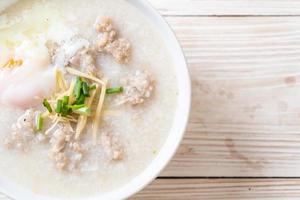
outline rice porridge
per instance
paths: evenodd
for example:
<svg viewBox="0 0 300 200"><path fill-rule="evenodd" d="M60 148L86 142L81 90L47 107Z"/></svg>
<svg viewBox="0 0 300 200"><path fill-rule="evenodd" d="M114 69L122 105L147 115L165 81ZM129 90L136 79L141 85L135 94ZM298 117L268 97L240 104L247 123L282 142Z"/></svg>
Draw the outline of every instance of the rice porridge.
<svg viewBox="0 0 300 200"><path fill-rule="evenodd" d="M148 19L138 10L125 0L63 0L8 0L0 2L0 125L1 129L0 140L0 179L9 181L35 193L58 198L76 198L93 196L104 192L111 191L125 184L144 170L159 152L168 135L172 124L177 102L177 81L172 60L161 36Z"/></svg>

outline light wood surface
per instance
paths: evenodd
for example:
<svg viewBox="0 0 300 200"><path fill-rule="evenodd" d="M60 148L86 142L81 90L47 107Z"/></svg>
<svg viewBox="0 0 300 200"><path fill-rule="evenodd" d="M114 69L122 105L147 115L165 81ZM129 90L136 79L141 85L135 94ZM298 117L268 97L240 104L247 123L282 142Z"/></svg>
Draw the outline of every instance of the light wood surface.
<svg viewBox="0 0 300 200"><path fill-rule="evenodd" d="M300 192L300 179L225 179L159 179L155 181L142 192L129 199L134 200L146 199L149 200L172 200L176 199L193 200L253 200L251 199L260 200L299 200Z"/></svg>
<svg viewBox="0 0 300 200"><path fill-rule="evenodd" d="M177 34L185 51L191 73L193 91L192 110L189 125L184 139L178 152L173 160L162 174L164 176L300 176L300 133L300 97L296 94L300 92L300 33L300 17L286 17L282 18L272 17L185 17L169 17L167 19Z"/></svg>
<svg viewBox="0 0 300 200"><path fill-rule="evenodd" d="M250 15L300 15L300 0L150 0L154 7L158 9L162 14L167 15L222 15L243 15L241 16Z"/></svg>
<svg viewBox="0 0 300 200"><path fill-rule="evenodd" d="M300 199L300 102L300 33L300 0L149 0L165 16L178 37L186 54L192 80L193 93L191 118L183 141L176 155L167 167L153 183L131 199L170 199L241 200L248 199L263 200L270 199L281 200Z"/></svg>

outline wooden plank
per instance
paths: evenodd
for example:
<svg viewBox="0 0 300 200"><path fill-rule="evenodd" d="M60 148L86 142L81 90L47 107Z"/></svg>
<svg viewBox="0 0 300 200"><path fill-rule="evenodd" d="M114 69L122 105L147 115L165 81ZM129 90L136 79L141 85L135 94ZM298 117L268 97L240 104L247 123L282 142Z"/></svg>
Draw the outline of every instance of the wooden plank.
<svg viewBox="0 0 300 200"><path fill-rule="evenodd" d="M167 19L175 30L184 48L192 76L193 95L191 116L186 135L178 152L173 160L161 175L168 176L300 176L300 39L300 17L249 17L240 18L228 17L224 18L208 17L171 17Z"/></svg>
<svg viewBox="0 0 300 200"><path fill-rule="evenodd" d="M300 15L300 0L250 0L150 0L154 7L158 9L162 14L167 15Z"/></svg>
<svg viewBox="0 0 300 200"><path fill-rule="evenodd" d="M268 200L266 199L279 200L288 199L290 200L295 199L295 200L300 198L300 179L211 179L158 179L152 183L152 184L130 199L135 200L153 200L157 199L162 200L172 200L176 199L195 200L246 200L251 199Z"/></svg>

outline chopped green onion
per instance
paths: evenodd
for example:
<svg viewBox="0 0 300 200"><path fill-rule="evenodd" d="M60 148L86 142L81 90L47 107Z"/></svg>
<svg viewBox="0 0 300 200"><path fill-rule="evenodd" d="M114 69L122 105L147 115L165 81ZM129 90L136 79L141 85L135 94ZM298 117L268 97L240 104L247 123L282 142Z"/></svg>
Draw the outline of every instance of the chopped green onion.
<svg viewBox="0 0 300 200"><path fill-rule="evenodd" d="M62 108L62 110L61 115L65 117L66 116L69 114L70 114L71 109L67 108L69 107L64 105Z"/></svg>
<svg viewBox="0 0 300 200"><path fill-rule="evenodd" d="M87 83L85 82L83 82L82 85L82 89L84 96L89 97L90 96L89 93L90 88L89 87Z"/></svg>
<svg viewBox="0 0 300 200"><path fill-rule="evenodd" d="M63 103L64 105L68 105L69 101L69 96L64 96L63 99Z"/></svg>
<svg viewBox="0 0 300 200"><path fill-rule="evenodd" d="M41 114L38 114L36 122L36 128L39 132L40 131L43 129L43 116L42 118Z"/></svg>
<svg viewBox="0 0 300 200"><path fill-rule="evenodd" d="M48 99L44 99L43 102L43 106L46 107L49 113L52 113L52 109L50 103L46 100Z"/></svg>
<svg viewBox="0 0 300 200"><path fill-rule="evenodd" d="M82 90L82 81L80 77L77 77L74 89L74 96L77 98L79 98L81 94Z"/></svg>
<svg viewBox="0 0 300 200"><path fill-rule="evenodd" d="M56 109L55 111L58 113L62 113L63 106L63 102L60 98L57 102Z"/></svg>
<svg viewBox="0 0 300 200"><path fill-rule="evenodd" d="M61 116L66 117L69 113L69 109L65 109L65 107L62 111Z"/></svg>
<svg viewBox="0 0 300 200"><path fill-rule="evenodd" d="M113 88L110 88L106 89L106 94L112 94L119 93L123 92L123 87L117 87Z"/></svg>
<svg viewBox="0 0 300 200"><path fill-rule="evenodd" d="M84 105L86 104L80 104L76 105L69 105L68 107L72 109L78 109L86 106Z"/></svg>
<svg viewBox="0 0 300 200"><path fill-rule="evenodd" d="M67 116L70 112L71 111L69 107L68 106L69 100L69 96L65 96L63 97L62 108L62 113L61 111L62 116Z"/></svg>
<svg viewBox="0 0 300 200"><path fill-rule="evenodd" d="M91 114L91 109L89 107L85 106L77 109L73 109L73 112L81 115L90 116Z"/></svg>
<svg viewBox="0 0 300 200"><path fill-rule="evenodd" d="M90 86L89 85L89 90L93 90L96 89L96 85L94 84Z"/></svg>
<svg viewBox="0 0 300 200"><path fill-rule="evenodd" d="M84 94L81 94L77 99L76 97L75 105L78 105L86 103L85 102L85 98Z"/></svg>

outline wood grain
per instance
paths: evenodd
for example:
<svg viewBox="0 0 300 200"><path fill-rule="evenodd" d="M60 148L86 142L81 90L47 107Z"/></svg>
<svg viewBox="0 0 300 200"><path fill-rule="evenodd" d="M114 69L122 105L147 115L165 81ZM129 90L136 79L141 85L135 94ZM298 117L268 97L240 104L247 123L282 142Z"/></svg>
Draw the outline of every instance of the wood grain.
<svg viewBox="0 0 300 200"><path fill-rule="evenodd" d="M272 17L245 17L241 18L229 17L171 17L167 19L175 31L185 51L192 77L193 95L191 117L185 137L180 148L175 157L160 176L300 176L300 94L300 43L300 17L286 17L282 18Z"/></svg>
<svg viewBox="0 0 300 200"><path fill-rule="evenodd" d="M252 199L261 200L285 200L300 199L300 179L209 179L157 179L147 188L130 199L133 200L175 200L179 199L190 200L246 200Z"/></svg>
<svg viewBox="0 0 300 200"><path fill-rule="evenodd" d="M300 0L236 0L150 0L153 6L159 10L162 14L167 15L197 15L195 16L204 15L222 15L220 16L229 15L300 15Z"/></svg>

